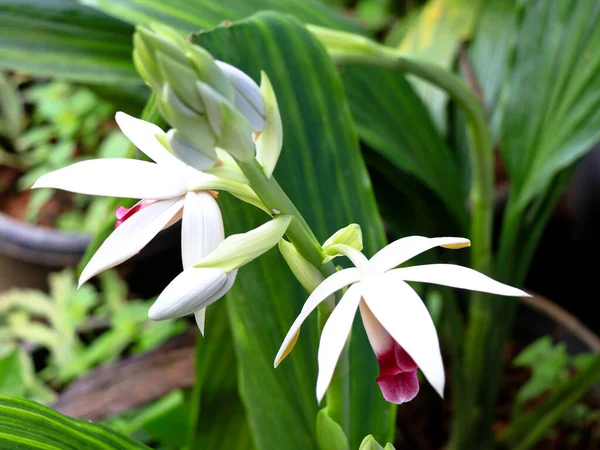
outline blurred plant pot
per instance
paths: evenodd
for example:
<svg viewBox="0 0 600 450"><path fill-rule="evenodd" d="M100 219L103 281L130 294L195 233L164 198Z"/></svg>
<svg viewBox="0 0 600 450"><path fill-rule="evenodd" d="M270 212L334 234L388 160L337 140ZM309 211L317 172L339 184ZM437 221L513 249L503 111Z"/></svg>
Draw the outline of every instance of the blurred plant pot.
<svg viewBox="0 0 600 450"><path fill-rule="evenodd" d="M20 221L0 212L0 291L12 287L28 287L46 290L48 273L58 270L63 267L75 267L79 262L91 240L90 236L65 232L47 227L33 225ZM154 239L138 254L120 266L134 291L142 295L154 296L173 278L181 271L180 244L180 226L176 225L162 232Z"/></svg>
<svg viewBox="0 0 600 450"><path fill-rule="evenodd" d="M83 254L90 241L90 237L76 234L68 234L51 228L33 225L20 221L0 212L0 291L12 287L32 287L40 289L44 289L46 285L46 278L49 272L65 266L75 266Z"/></svg>

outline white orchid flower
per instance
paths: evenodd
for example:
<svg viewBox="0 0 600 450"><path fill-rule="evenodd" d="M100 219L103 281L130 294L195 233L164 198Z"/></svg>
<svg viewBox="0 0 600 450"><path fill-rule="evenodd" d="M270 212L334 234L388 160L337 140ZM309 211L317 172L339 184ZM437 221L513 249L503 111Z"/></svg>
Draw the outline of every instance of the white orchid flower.
<svg viewBox="0 0 600 450"><path fill-rule="evenodd" d="M187 192L184 204L182 223L181 246L183 272L170 283L151 307L148 313L149 318L153 320L160 320L180 317L194 313L199 330L204 336L205 320L205 307L200 305L208 305L224 296L232 286L237 274L237 270L233 270L228 273L221 270L209 268L193 268L194 264L211 254L224 240L224 227L221 213L217 203L213 196L207 192Z"/></svg>
<svg viewBox="0 0 600 450"><path fill-rule="evenodd" d="M277 244L287 229L292 218L291 216L280 216L246 233L232 235L223 241L223 226L219 209L212 197L205 193L187 193L190 201L201 214L188 214L184 208L182 241L188 245L182 249L184 269L163 291L149 310L148 315L153 320L171 319L194 313L200 330L204 333L205 308L225 295L233 285L238 269L267 251Z"/></svg>
<svg viewBox="0 0 600 450"><path fill-rule="evenodd" d="M426 307L417 294L406 282L423 282L507 296L529 296L525 292L498 282L472 269L450 264L434 264L402 268L394 268L419 254L437 246L449 248L461 248L471 245L468 239L451 237L431 238L412 236L395 241L382 249L369 260L359 251L347 245L338 244L334 250L348 257L356 267L341 270L327 278L312 292L284 340L275 360L275 367L290 352L298 336L301 324L321 301L346 286L350 286L330 316L322 332L318 353L317 400L321 401L330 383L337 362L350 332L358 308L370 342L380 366L380 375L377 380L385 400L398 404L412 400L418 392L417 368L421 369L425 377L438 393L443 397L445 374L436 329Z"/></svg>
<svg viewBox="0 0 600 450"><path fill-rule="evenodd" d="M155 125L120 112L115 115L117 123L127 138L154 162L120 158L83 161L45 175L37 180L32 188L55 188L84 194L142 199L131 209L119 208L116 212L119 224L103 243L83 270L79 282L79 286L102 271L113 267L134 256L163 229L175 223L183 216L189 218L183 222L182 236L182 248L185 268L187 249L195 248L193 224L207 219L203 209L209 201L206 191L215 190L227 190L242 199L260 207L261 203L248 185L243 183L243 175L235 173L238 179L234 180L197 170L185 164L168 151L168 135ZM216 231L204 245L214 247L219 244ZM214 165L216 160L207 162ZM222 218L218 213L218 222Z"/></svg>

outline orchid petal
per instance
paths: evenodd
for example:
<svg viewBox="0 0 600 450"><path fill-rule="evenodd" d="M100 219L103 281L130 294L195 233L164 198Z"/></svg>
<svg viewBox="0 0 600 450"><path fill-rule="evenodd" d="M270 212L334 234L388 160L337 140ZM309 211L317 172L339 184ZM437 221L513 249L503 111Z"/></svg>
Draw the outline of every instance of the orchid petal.
<svg viewBox="0 0 600 450"><path fill-rule="evenodd" d="M397 269L387 272L396 276L405 281L409 281L430 283L452 287L506 296L525 297L531 296L523 291L508 285L499 282L481 273L466 267L450 264L431 264Z"/></svg>
<svg viewBox="0 0 600 450"><path fill-rule="evenodd" d="M250 124L253 131L259 131L264 128L265 109L260 90L257 84L249 76L239 69L231 65L221 61L215 61L217 65L229 79L234 89L235 93L234 103L236 107L246 118Z"/></svg>
<svg viewBox="0 0 600 450"><path fill-rule="evenodd" d="M318 367L319 367L316 391L317 397L317 401L320 403L331 381L336 366L341 353L348 338L359 303L361 300L361 289L357 284L350 287L329 317L322 331L318 353Z"/></svg>
<svg viewBox="0 0 600 450"><path fill-rule="evenodd" d="M119 127L125 136L141 151L155 162L160 164L169 165L180 168L184 165L162 145L157 136L166 136L163 130L154 124L131 116L123 112L118 111L114 117Z"/></svg>
<svg viewBox="0 0 600 450"><path fill-rule="evenodd" d="M360 305L361 317L370 343L378 360L380 371L377 381L384 397L389 402L400 404L411 400L418 394L419 386L416 372L418 367L402 347L394 341L392 337L373 314L365 302L361 300Z"/></svg>
<svg viewBox="0 0 600 450"><path fill-rule="evenodd" d="M404 282L386 273L372 276L361 282L363 297L368 307L376 318L392 337L408 354L416 363L422 371L424 375L440 396L443 396L445 377L438 337L434 324L425 305L413 289Z"/></svg>
<svg viewBox="0 0 600 450"><path fill-rule="evenodd" d="M178 212L183 205L183 199L170 199L155 202L138 211L125 221L108 236L82 271L79 282L80 286L92 277L101 272L117 265L135 255L163 229Z"/></svg>
<svg viewBox="0 0 600 450"><path fill-rule="evenodd" d="M224 233L223 222L220 210L216 201L209 193L202 191L198 192L187 192L184 205L181 236L181 246L183 267L188 268L212 252L224 240Z"/></svg>
<svg viewBox="0 0 600 450"><path fill-rule="evenodd" d="M344 287L360 280L361 275L357 268L350 268L339 271L333 274L324 280L311 294L306 301L299 315L293 323L282 344L275 359L274 367L277 367L283 359L291 350L290 346L293 346L296 334L298 333L302 324L313 310L324 300L328 297Z"/></svg>
<svg viewBox="0 0 600 450"><path fill-rule="evenodd" d="M217 158L215 148L202 148L195 145L188 141L177 129L170 129L166 135L166 138L171 149L181 163L185 165L188 165L198 170L202 170L215 166Z"/></svg>
<svg viewBox="0 0 600 450"><path fill-rule="evenodd" d="M54 188L83 194L142 199L164 199L182 196L187 190L187 181L179 171L163 167L158 164L130 159L108 158L83 161L49 173L40 177L33 186L33 188Z"/></svg>
<svg viewBox="0 0 600 450"><path fill-rule="evenodd" d="M470 245L470 241L468 239L453 237L429 238L418 236L410 236L393 242L382 249L378 252L370 259L371 267L374 272L384 272L393 268L403 263L417 255L437 246L454 249L466 247Z"/></svg>
<svg viewBox="0 0 600 450"><path fill-rule="evenodd" d="M177 318L187 315L204 308L218 299L214 296L221 291L221 289L227 281L227 274L221 270L209 268L200 269L190 268L186 268L167 286L159 296L148 312L149 318L153 320L160 320Z"/></svg>
<svg viewBox="0 0 600 450"><path fill-rule="evenodd" d="M219 268L228 273L246 264L262 255L276 245L286 231L292 219L291 215L281 215L252 230L245 233L230 235L210 254L194 264L194 267Z"/></svg>
<svg viewBox="0 0 600 450"><path fill-rule="evenodd" d="M196 322L202 336L204 336L205 328L205 320L206 308L202 308L194 313Z"/></svg>

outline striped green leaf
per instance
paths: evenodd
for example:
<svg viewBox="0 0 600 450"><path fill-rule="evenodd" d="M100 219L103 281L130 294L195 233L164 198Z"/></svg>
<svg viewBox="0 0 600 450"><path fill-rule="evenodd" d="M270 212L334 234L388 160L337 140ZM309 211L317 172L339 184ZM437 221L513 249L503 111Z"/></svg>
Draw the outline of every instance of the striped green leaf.
<svg viewBox="0 0 600 450"><path fill-rule="evenodd" d="M117 433L105 426L81 420L71 419L48 408L27 400L16 398L0 396L0 448L7 450L27 450L31 449L46 450L114 450L149 449L144 445Z"/></svg>
<svg viewBox="0 0 600 450"><path fill-rule="evenodd" d="M284 130L284 147L274 175L303 214L321 241L350 222L361 224L366 252L371 254L384 243L381 225L367 174L358 149L356 136L340 80L325 50L297 21L288 16L264 13L245 21L196 35L193 41L209 50L217 58L238 66L256 80L260 79L260 70L264 70L272 81L281 111ZM316 313L306 325L294 350L278 369L273 369L274 357L285 335L307 296L277 251L273 250L241 270L228 301L240 368L241 390L258 449L280 448L297 449L317 448L315 420L318 410L315 395L317 337ZM356 448L365 434L372 433L382 440L391 440L393 409L382 398L376 383L377 365L361 325L357 320L351 342L352 410L350 437L351 448ZM224 197L222 204L228 233L245 231L265 221L265 215Z"/></svg>
<svg viewBox="0 0 600 450"><path fill-rule="evenodd" d="M131 61L131 37L133 29L130 25L115 20L98 11L79 5L72 0L0 0L0 69L19 70L36 74L57 76L71 80L96 83L139 83L139 79Z"/></svg>
<svg viewBox="0 0 600 450"><path fill-rule="evenodd" d="M518 21L514 40L516 44L508 70L508 83L503 87L506 98L503 114L502 135L502 149L507 169L510 175L515 203L522 208L547 189L555 176L576 161L600 139L600 14L600 3L596 0L567 0L552 2L536 0L521 3L517 12Z"/></svg>

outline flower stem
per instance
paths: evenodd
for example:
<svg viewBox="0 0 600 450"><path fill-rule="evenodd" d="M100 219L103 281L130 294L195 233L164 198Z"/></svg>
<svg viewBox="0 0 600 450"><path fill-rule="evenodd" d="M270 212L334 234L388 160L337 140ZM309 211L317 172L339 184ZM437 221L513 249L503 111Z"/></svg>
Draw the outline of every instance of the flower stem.
<svg viewBox="0 0 600 450"><path fill-rule="evenodd" d="M312 264L326 277L332 274L337 270L332 262L321 264L325 256L322 247L308 224L283 190L273 176L267 178L260 163L255 159L248 161L238 161L239 166L249 181L251 186L264 205L274 214L286 214L294 216L285 234L302 256ZM347 435L349 434L349 425L350 403L349 388L350 384L349 375L349 353L346 347L340 357L337 368L327 393L327 409L329 416L342 426ZM322 302L319 306L319 332L321 332L327 319L335 307L335 302L332 298Z"/></svg>

